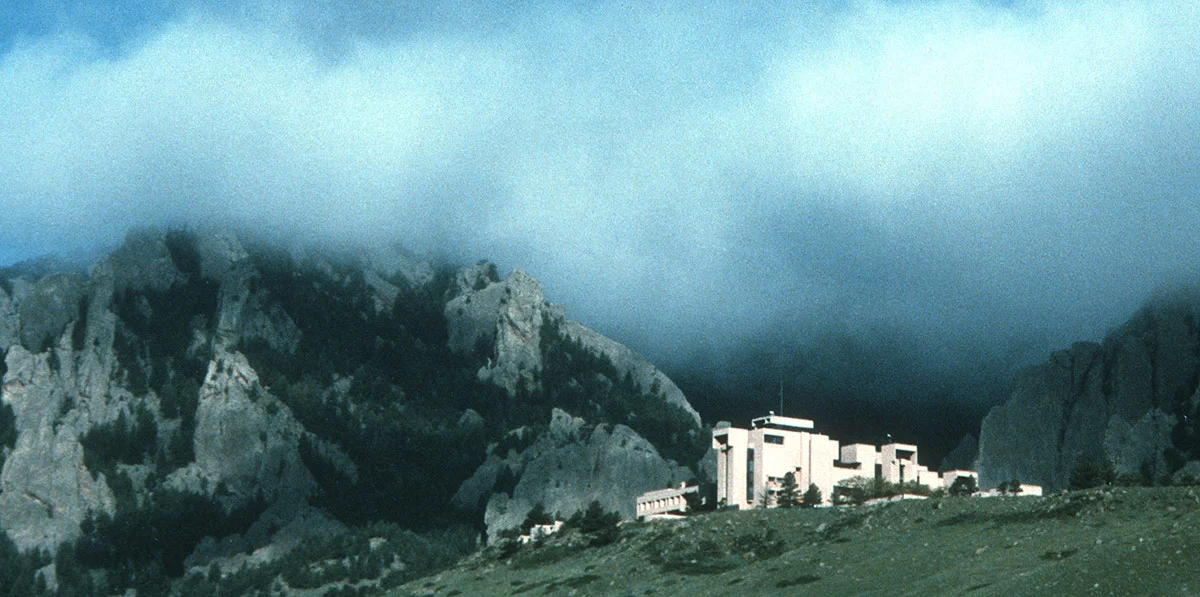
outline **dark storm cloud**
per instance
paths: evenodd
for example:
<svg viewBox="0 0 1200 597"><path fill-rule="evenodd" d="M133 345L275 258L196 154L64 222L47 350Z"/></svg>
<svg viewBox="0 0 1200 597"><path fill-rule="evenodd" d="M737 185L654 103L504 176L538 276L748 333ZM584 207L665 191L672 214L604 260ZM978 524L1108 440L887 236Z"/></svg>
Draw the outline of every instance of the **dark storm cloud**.
<svg viewBox="0 0 1200 597"><path fill-rule="evenodd" d="M420 250L528 269L577 317L669 363L775 339L803 348L834 332L861 340L890 335L934 370L1030 350L1029 361L1070 340L1097 336L1124 317L1157 285L1196 271L1200 140L1200 7L1179 2L982 3L717 3L702 9L645 3L307 3L163 4L118 14L36 4L5 32L0 98L0 231L6 260L50 250L111 244L131 225L226 221L279 233L366 242L395 237Z"/></svg>

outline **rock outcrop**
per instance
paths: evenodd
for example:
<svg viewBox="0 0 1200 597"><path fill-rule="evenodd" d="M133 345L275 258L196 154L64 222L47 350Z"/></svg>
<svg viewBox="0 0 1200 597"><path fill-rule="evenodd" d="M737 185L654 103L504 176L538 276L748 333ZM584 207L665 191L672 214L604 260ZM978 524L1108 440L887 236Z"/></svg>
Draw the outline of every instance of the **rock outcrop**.
<svg viewBox="0 0 1200 597"><path fill-rule="evenodd" d="M5 351L12 345L19 343L19 332L20 322L16 304L11 296L0 286L0 352Z"/></svg>
<svg viewBox="0 0 1200 597"><path fill-rule="evenodd" d="M42 352L56 340L65 328L67 324L78 316L80 302L87 294L87 280L83 275L74 273L57 273L42 278L30 286L18 296L20 329L19 334L21 344L31 351Z"/></svg>
<svg viewBox="0 0 1200 597"><path fill-rule="evenodd" d="M1024 370L1017 375L1013 394L1007 403L991 410L982 423L978 464L984 488L1014 477L1051 488L1067 487L1073 470L1084 462L1110 462L1118 475L1151 476L1144 481L1158 482L1188 459L1195 459L1200 440L1196 424L1200 411L1200 297L1189 291L1158 297L1100 344L1085 342L1053 354L1048 362Z"/></svg>
<svg viewBox="0 0 1200 597"><path fill-rule="evenodd" d="M259 244L222 231L141 231L87 270L31 264L0 271L0 355L4 356L0 459L0 528L23 550L54 550L80 537L114 553L169 549L172 564L225 569L268 562L318 536L381 520L417 526L445 514L449 494L458 488L455 504L482 515L493 534L520 523L536 504L568 517L596 500L606 509L632 518L635 495L690 479L695 473L662 455L693 465L699 456L699 418L674 383L633 351L565 318L561 307L547 303L536 279L518 269L502 280L486 261L453 277L399 249L328 253ZM172 537L153 524L152 547L121 545L104 524L82 524L90 517L110 515L116 528L162 514L169 506L204 523ZM504 431L547 416L549 425ZM1142 437L1135 425L1112 437ZM52 565L43 576L69 583ZM554 405L594 418L588 424Z"/></svg>
<svg viewBox="0 0 1200 597"><path fill-rule="evenodd" d="M127 235L122 245L107 258L113 273L115 291L119 293L128 290L142 291L149 290L161 292L166 290L174 284L180 275L165 241L167 236L160 230L147 229L134 231Z"/></svg>
<svg viewBox="0 0 1200 597"><path fill-rule="evenodd" d="M612 361L618 371L624 374L629 373L644 393L659 393L667 402L682 409L692 417L698 427L701 423L701 419L676 384L646 359L626 346L604 336L576 322L568 321L562 327L562 331L569 337L579 342L584 348L605 356Z"/></svg>
<svg viewBox="0 0 1200 597"><path fill-rule="evenodd" d="M4 379L3 402L13 408L18 433L16 443L0 475L0 526L21 550L42 549L53 550L60 544L78 537L80 522L93 512L111 512L114 506L113 495L102 478L97 478L85 467L80 433L89 427L86 414L75 404L75 397L61 381L61 370L57 370L50 353L33 354L20 345L9 349L6 359L7 371Z"/></svg>
<svg viewBox="0 0 1200 597"><path fill-rule="evenodd" d="M194 437L195 462L167 478L167 485L190 492L233 496L234 505L238 505L260 496L270 502L297 501L307 496L315 487L315 483L299 457L299 442L304 430L287 407L260 386L256 373L241 353L220 353L211 362L200 394Z"/></svg>
<svg viewBox="0 0 1200 597"><path fill-rule="evenodd" d="M434 268L428 260L420 258L404 248L394 245L383 245L366 251L365 256L368 271L386 280L403 280L409 287L416 288L422 287L429 283L435 276Z"/></svg>
<svg viewBox="0 0 1200 597"><path fill-rule="evenodd" d="M491 357L488 363L477 372L481 380L490 381L503 388L512 396L516 394L519 386L534 388L539 383L538 374L542 368L541 351L541 331L550 311L537 280L521 270L515 270L502 282L488 282L481 288L476 289L487 277L472 276L469 282L460 275L460 288L464 282L471 284L470 289L447 303L444 312L449 324L449 346L456 352L462 353L484 349L490 350Z"/></svg>
<svg viewBox="0 0 1200 597"><path fill-rule="evenodd" d="M93 513L111 513L116 503L104 478L85 468L81 438L94 427L132 413L134 397L117 379L118 359L113 348L117 317L111 311L116 279L112 260L104 260L96 266L89 282L72 275L51 275L27 286L21 294L21 328L33 344L46 345L42 352L19 344L8 347L2 400L14 409L17 440L0 476L0 525L21 549L51 549L78 536L80 522ZM45 316L51 323L37 322Z"/></svg>
<svg viewBox="0 0 1200 597"><path fill-rule="evenodd" d="M524 450L503 455L495 454L464 484L454 499L459 506L469 506L487 499L484 516L490 539L495 539L501 531L518 526L538 503L547 511L565 518L583 510L594 500L607 510L616 512L628 520L635 516L635 498L642 493L676 484L692 477L688 470L663 459L649 442L625 426L587 425L585 421L555 408L548 429ZM516 480L512 487L502 487L511 481Z"/></svg>
<svg viewBox="0 0 1200 597"><path fill-rule="evenodd" d="M548 322L554 322L559 333L580 344L583 348L610 360L620 376L630 375L643 392L661 395L667 403L680 407L700 426L701 419L676 384L646 359L629 348L578 323L566 319L564 309L559 305L547 303L537 280L521 270L515 270L503 281L496 281L495 266L483 262L458 272L456 279L457 296L447 303L444 312L449 324L449 347L456 352L486 351L490 356L488 364L479 370L479 379L488 380L505 389L512 397L521 383L532 389L538 387L542 362L541 345L543 329Z"/></svg>

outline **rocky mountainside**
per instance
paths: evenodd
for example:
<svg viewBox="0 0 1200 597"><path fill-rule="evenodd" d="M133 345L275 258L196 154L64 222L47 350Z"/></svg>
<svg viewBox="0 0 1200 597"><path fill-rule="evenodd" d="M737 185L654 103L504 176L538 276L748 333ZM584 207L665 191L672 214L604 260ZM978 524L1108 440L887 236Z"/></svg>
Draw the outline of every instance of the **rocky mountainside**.
<svg viewBox="0 0 1200 597"><path fill-rule="evenodd" d="M225 231L149 230L132 233L121 247L86 271L24 266L0 270L0 349L4 387L0 409L0 527L20 552L59 555L36 574L41 582L70 584L103 573L107 588L155 587L212 564L278 559L308 536L384 523L421 532L466 524L494 533L519 523L536 503L567 517L594 502L628 515L637 493L693 476L708 441L698 416L673 382L626 347L566 319L564 308L546 302L535 278L517 270L504 279L486 262L459 271L420 260L399 249L339 253L260 242Z"/></svg>
<svg viewBox="0 0 1200 597"><path fill-rule="evenodd" d="M1200 470L1200 430L1197 426L1200 413L1200 293L1193 289L1165 293L1152 300L1126 323L1109 334L1102 343L1083 342L1053 354L1048 362L1026 369L1018 375L1010 401L992 410L982 422L977 465L985 488L1013 478L1061 489L1072 484L1072 475L1095 474L1095 470L1106 470L1132 483L1160 484Z"/></svg>

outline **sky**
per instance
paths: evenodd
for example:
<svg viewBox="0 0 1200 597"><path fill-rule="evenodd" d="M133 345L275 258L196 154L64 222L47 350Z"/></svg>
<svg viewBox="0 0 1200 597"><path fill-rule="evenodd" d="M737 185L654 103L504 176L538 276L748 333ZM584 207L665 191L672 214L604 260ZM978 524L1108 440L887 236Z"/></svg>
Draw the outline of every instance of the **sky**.
<svg viewBox="0 0 1200 597"><path fill-rule="evenodd" d="M418 252L468 263L482 258L531 272L570 315L668 365L738 366L773 378L802 362L840 362L843 378L856 376L847 354L890 355L895 375L992 379L1078 340L1095 340L1129 316L1157 287L1200 278L1200 4L1192 1L739 2L282 1L48 2L3 2L0 13L0 264L40 255L112 248L132 226L227 223L272 234L355 243L399 241Z"/></svg>

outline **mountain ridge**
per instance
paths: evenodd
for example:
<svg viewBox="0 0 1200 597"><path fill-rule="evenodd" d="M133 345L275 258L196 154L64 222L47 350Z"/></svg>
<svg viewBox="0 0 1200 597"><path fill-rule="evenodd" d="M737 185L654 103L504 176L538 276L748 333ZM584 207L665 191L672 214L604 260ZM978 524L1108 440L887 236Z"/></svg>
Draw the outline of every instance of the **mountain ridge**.
<svg viewBox="0 0 1200 597"><path fill-rule="evenodd" d="M393 248L339 253L268 242L221 230L142 230L131 232L125 243L85 272L51 273L22 268L4 270L0 298L0 349L5 357L0 439L10 438L0 476L0 525L21 552L72 553L83 570L109 569L116 585L134 586L146 566L170 578L238 554L200 546L201 539L253 535L258 540L229 542L237 548L268 548L271 535L288 527L292 543L331 520L348 532L362 525L385 523L421 531L490 523L484 512L450 500L486 460L489 449L517 427L549 434L562 407L593 428L620 432L540 446L542 458L583 443L596 450L626 450L631 439L655 467L678 467L677 477L692 478L708 443L698 415L670 380L628 349L566 319L564 308L546 303L536 279L517 269L503 281L488 263L454 271ZM206 518L196 532L168 551L148 546L167 538L126 526L145 516ZM642 491L617 475L605 493L584 482L565 503L579 510L598 498L613 511ZM554 479L530 476L521 487L521 498L540 504L548 492L564 496ZM452 305L501 291L505 295L486 308L459 314ZM466 344L452 342L455 325L485 330Z"/></svg>

